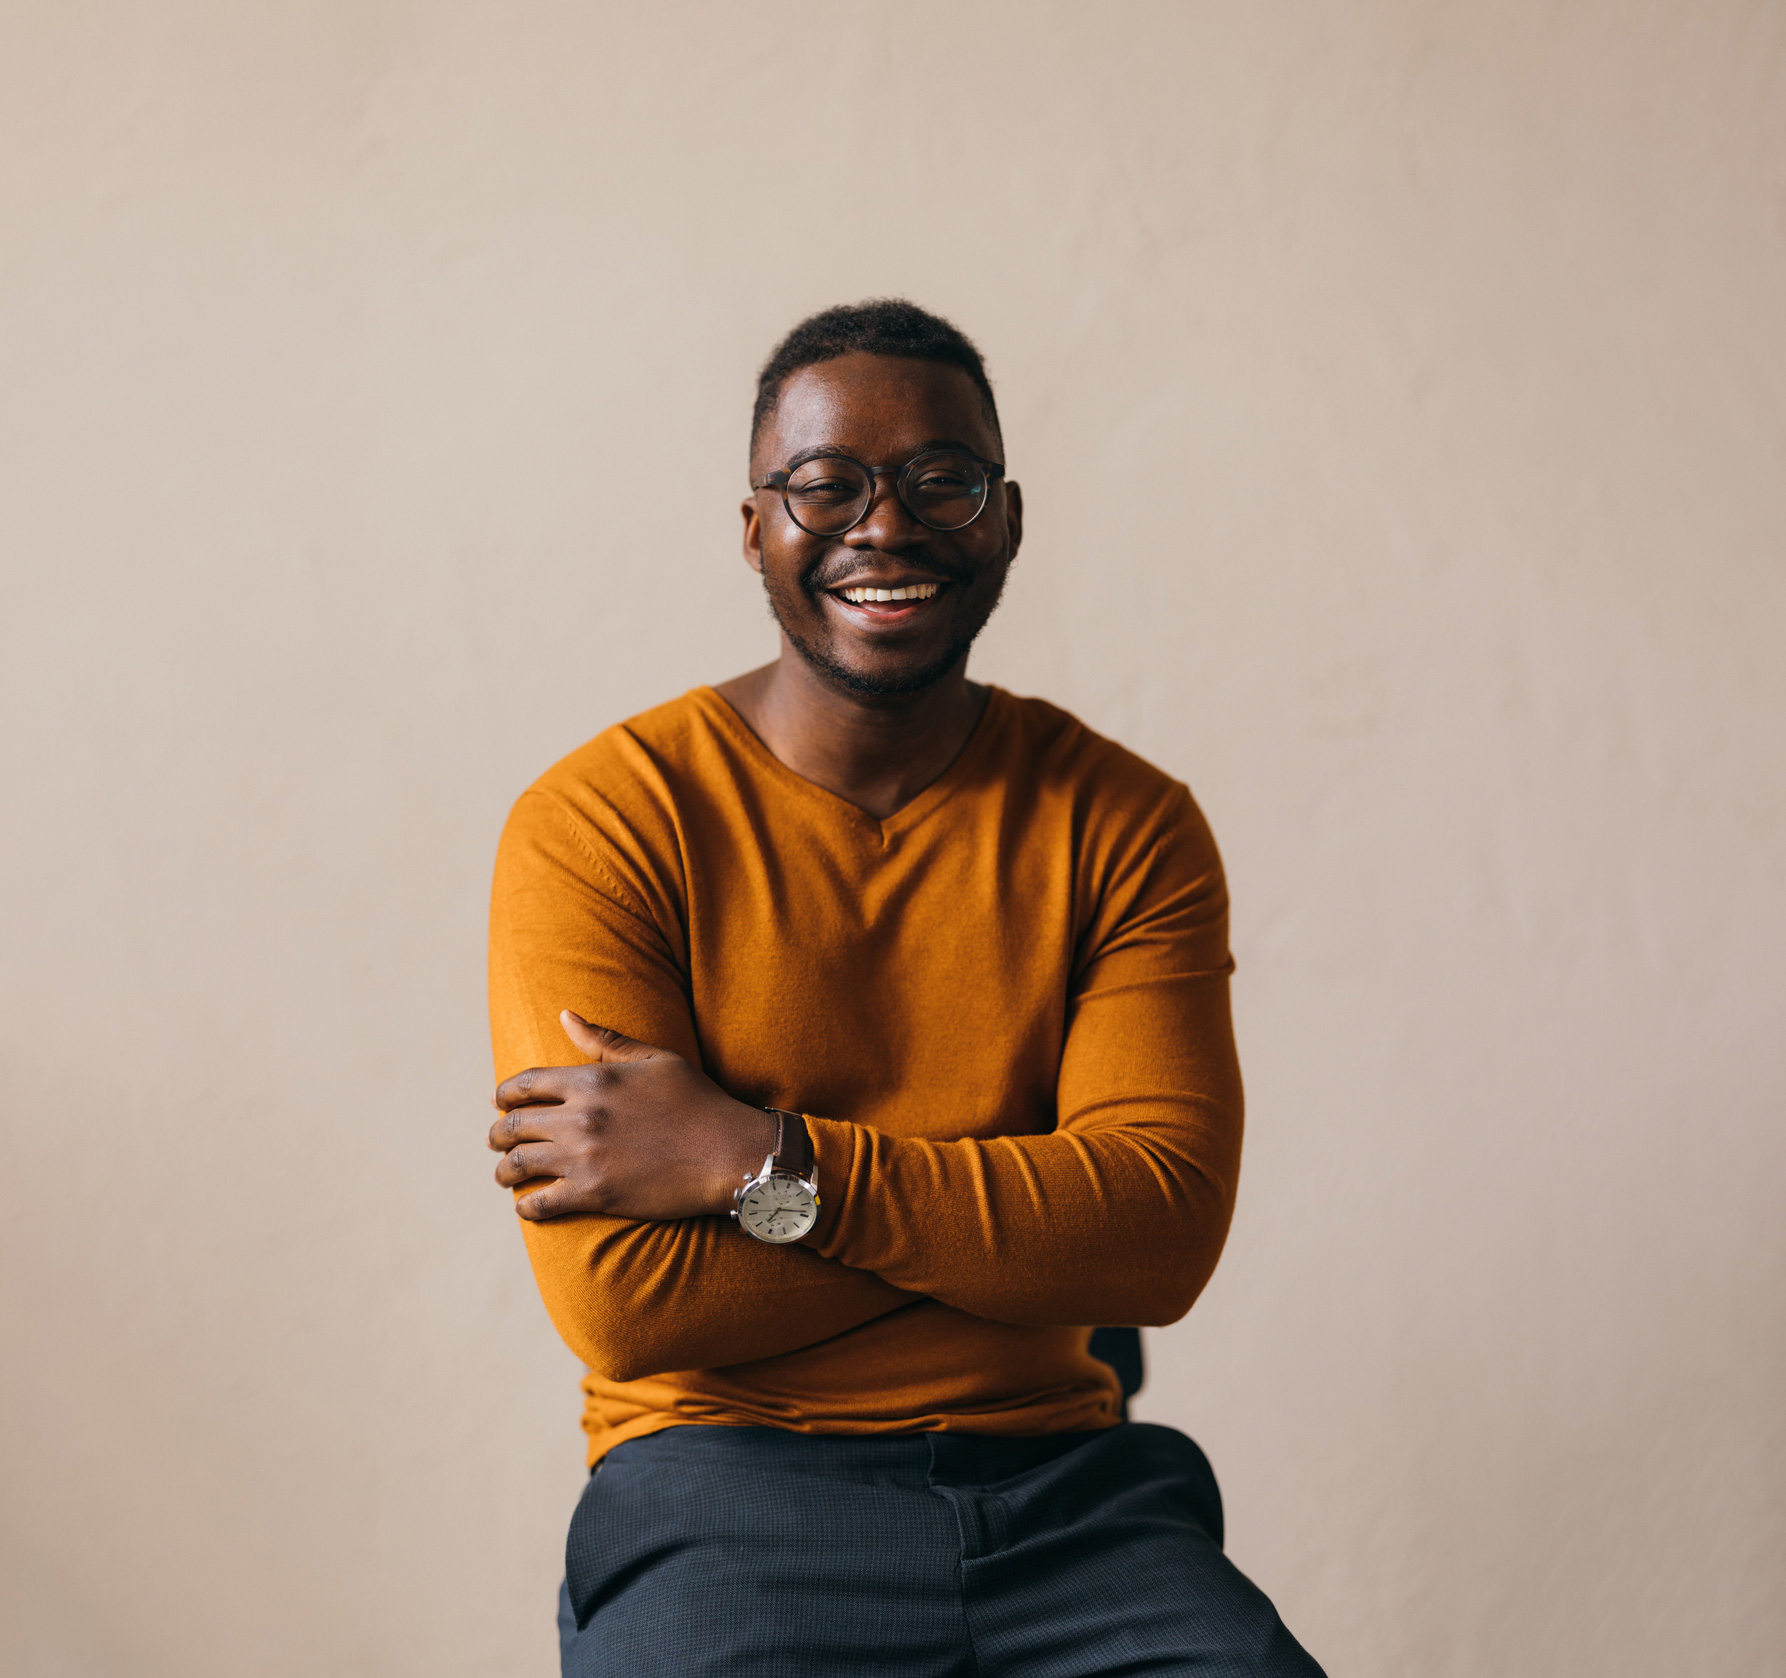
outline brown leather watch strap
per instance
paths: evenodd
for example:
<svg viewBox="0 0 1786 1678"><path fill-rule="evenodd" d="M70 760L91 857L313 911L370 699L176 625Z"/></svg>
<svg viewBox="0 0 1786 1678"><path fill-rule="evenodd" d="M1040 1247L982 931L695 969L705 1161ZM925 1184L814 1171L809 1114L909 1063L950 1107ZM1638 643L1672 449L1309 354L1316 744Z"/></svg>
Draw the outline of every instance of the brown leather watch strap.
<svg viewBox="0 0 1786 1678"><path fill-rule="evenodd" d="M778 1121L774 1160L775 1169L793 1172L802 1179L811 1179L813 1165L813 1150L809 1131L802 1115L788 1110L765 1108Z"/></svg>

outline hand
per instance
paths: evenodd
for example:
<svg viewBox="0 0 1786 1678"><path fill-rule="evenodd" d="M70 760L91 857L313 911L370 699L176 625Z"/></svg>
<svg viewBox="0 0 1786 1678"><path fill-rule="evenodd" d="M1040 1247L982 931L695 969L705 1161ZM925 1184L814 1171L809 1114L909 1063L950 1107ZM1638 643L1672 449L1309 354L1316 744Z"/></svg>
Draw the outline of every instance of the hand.
<svg viewBox="0 0 1786 1678"><path fill-rule="evenodd" d="M541 1178L554 1180L516 1201L516 1211L532 1221L585 1212L641 1221L723 1214L731 1209L733 1192L775 1146L776 1120L763 1110L733 1099L681 1057L596 1026L567 1010L559 1016L568 1036L595 1064L533 1069L506 1079L492 1101L505 1114L491 1127L488 1146L504 1155L494 1174L497 1184L512 1187Z"/></svg>

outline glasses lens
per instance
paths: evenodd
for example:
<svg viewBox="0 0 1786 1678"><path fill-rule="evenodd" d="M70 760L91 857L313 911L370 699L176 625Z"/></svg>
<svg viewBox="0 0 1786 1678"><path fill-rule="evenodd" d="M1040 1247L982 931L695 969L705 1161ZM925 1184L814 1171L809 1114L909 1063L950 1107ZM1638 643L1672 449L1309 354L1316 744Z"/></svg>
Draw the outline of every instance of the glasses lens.
<svg viewBox="0 0 1786 1678"><path fill-rule="evenodd" d="M934 530L954 530L971 523L985 504L989 484L983 468L973 456L949 451L940 451L916 457L908 466L902 478L902 498L915 517Z"/></svg>
<svg viewBox="0 0 1786 1678"><path fill-rule="evenodd" d="M864 469L852 461L835 457L820 457L801 464L790 475L786 490L786 504L796 523L812 534L838 534L852 527L863 514L872 496L872 481Z"/></svg>

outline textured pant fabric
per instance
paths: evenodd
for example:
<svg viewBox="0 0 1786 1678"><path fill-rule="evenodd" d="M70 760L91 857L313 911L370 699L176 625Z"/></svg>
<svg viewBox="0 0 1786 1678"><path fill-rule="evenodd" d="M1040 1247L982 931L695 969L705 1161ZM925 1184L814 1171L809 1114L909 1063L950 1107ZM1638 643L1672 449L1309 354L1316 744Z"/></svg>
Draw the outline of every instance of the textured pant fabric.
<svg viewBox="0 0 1786 1678"><path fill-rule="evenodd" d="M591 1477L571 1522L560 1623L564 1678L1106 1678L1195 1673L1201 1678L1320 1678L1320 1669L1288 1633L1268 1599L1223 1556L1221 1498L1206 1458L1190 1439L1167 1427L1127 1422L1104 1432L1017 1438L932 1434L843 1438L713 1426L681 1426L618 1445Z"/></svg>

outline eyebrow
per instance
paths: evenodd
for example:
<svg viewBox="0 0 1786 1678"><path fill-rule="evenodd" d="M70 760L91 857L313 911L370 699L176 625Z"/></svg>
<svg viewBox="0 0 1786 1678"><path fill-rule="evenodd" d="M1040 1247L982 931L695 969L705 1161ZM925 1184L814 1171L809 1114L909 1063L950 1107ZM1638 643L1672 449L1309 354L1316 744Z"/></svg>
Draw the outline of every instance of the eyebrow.
<svg viewBox="0 0 1786 1678"><path fill-rule="evenodd" d="M791 471L813 459L839 456L855 459L859 458L840 445L819 445L799 451L785 462L780 470ZM968 444L956 438L932 438L921 443L905 458L909 459L932 450L951 449L977 455L978 451Z"/></svg>

